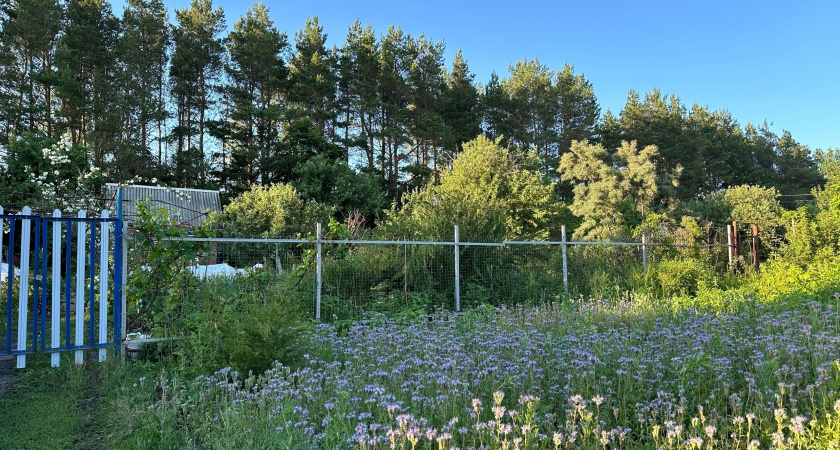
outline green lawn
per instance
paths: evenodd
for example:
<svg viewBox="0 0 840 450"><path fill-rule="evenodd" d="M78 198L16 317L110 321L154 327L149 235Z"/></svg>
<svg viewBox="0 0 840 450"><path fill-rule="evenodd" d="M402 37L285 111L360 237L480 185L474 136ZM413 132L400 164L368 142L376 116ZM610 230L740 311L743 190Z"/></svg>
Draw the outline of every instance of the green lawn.
<svg viewBox="0 0 840 450"><path fill-rule="evenodd" d="M49 354L30 355L27 359L27 368L19 370L16 382L0 398L0 442L3 449L64 449L93 448L85 431L93 416L91 406L96 404L95 380L98 376L98 369L92 369L90 364L84 367L73 364L73 354L67 353L62 356L60 368L49 368Z"/></svg>

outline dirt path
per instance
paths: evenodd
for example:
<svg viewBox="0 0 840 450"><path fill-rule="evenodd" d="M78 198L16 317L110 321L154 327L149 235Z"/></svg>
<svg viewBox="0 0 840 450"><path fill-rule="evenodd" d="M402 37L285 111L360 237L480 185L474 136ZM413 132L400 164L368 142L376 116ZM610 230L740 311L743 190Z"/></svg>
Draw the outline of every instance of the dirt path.
<svg viewBox="0 0 840 450"><path fill-rule="evenodd" d="M86 354L85 378L84 393L81 406L84 423L81 428L79 438L74 441L73 446L77 449L97 449L101 448L97 431L98 410L100 402L99 390L97 388L100 382L100 369L94 365L89 365L97 353L89 350Z"/></svg>
<svg viewBox="0 0 840 450"><path fill-rule="evenodd" d="M15 366L16 357L12 355L0 355L0 396L4 395L7 390L13 386L17 378ZM5 336L2 336L2 343L0 343L0 351L6 351L6 343ZM17 342L17 337L14 332L12 335L12 348L16 348Z"/></svg>

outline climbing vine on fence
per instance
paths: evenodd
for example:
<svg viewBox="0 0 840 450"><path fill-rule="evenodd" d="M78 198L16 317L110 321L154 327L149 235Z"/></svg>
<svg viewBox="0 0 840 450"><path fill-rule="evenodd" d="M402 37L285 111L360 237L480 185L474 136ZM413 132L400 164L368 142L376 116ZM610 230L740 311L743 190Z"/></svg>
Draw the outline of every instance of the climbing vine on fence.
<svg viewBox="0 0 840 450"><path fill-rule="evenodd" d="M157 207L150 202L138 202L137 215L134 225L132 258L134 267L127 282L128 312L128 330L157 331L166 336L180 333L184 325L184 317L197 309L197 281L189 269L201 254L206 253L211 249L207 243L171 239L188 237L188 231L171 218L165 208ZM192 231L192 237L209 237L210 233L200 228Z"/></svg>

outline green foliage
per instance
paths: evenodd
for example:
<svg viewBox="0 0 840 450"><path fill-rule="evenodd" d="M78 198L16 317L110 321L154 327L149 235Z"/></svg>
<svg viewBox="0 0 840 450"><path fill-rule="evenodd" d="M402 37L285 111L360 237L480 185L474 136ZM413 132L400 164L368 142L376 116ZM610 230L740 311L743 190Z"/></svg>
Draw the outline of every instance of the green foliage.
<svg viewBox="0 0 840 450"><path fill-rule="evenodd" d="M813 156L808 148L797 143L786 130L781 137L773 133L766 122L758 126L748 124L742 128L727 110L713 110L697 104L688 107L675 95L667 95L656 89L643 96L632 90L628 93L626 104L618 117L608 112L604 117L599 131L601 142L606 148L617 147L621 141L637 140L640 146L656 145L659 150L657 161L657 173L661 177L682 166L677 185L661 183L656 202L671 203L674 199L689 201L727 187L745 184L774 187L786 195L804 193L821 182Z"/></svg>
<svg viewBox="0 0 840 450"><path fill-rule="evenodd" d="M828 258L840 252L840 150L836 149L818 153L817 157L822 172L828 181L822 188L814 188L813 193L816 204L810 208L801 207L795 211L785 213L784 222L787 228L787 244L783 247L782 252L785 258L804 266L810 261Z"/></svg>
<svg viewBox="0 0 840 450"><path fill-rule="evenodd" d="M127 287L128 311L127 329L133 330L139 327L145 331L152 331L165 336L177 336L185 331L185 318L193 312L197 304L196 297L198 286L195 278L188 268L194 264L200 254L208 252L209 248L206 244L166 239L187 237L187 232L176 223L168 214L165 208L157 208L146 202L137 202L137 213L134 224L135 230L132 255L136 259L132 265L134 269L129 275ZM206 237L210 234L200 228L193 235L199 237Z"/></svg>
<svg viewBox="0 0 840 450"><path fill-rule="evenodd" d="M253 272L243 277L222 277L199 281L189 269L199 255L209 249L206 245L190 242L162 240L185 236L185 231L179 228L167 217L164 209L154 210L144 203L139 203L136 226L136 254L143 255L142 265L129 276L128 294L130 311L129 330L139 327L156 337L173 336L182 338L161 348L163 356L191 373L199 373L227 365L246 372L267 370L277 359L288 365L296 363L300 355L299 339L309 325L311 298L310 286L299 286L298 278L289 274L280 276L270 271ZM199 230L193 236L206 237L206 233Z"/></svg>
<svg viewBox="0 0 840 450"><path fill-rule="evenodd" d="M174 164L174 178L177 185L189 187L196 183L207 182L207 164L209 160L204 140L214 99L213 94L217 89L221 75L225 53L221 32L225 29L225 16L221 7L214 9L211 0L192 0L189 6L175 11L176 26L172 29L173 50L169 67L170 92L175 108L177 122L168 137L175 145Z"/></svg>
<svg viewBox="0 0 840 450"><path fill-rule="evenodd" d="M547 178L553 180L557 177L555 170L561 156L569 150L574 140L587 140L595 138L595 127L600 111L591 83L581 74L575 74L573 66L566 64L563 69L555 72L535 59L517 62L509 66L509 77L500 79L493 73L483 92L485 134L492 138L500 138L503 146L511 145L532 151L536 157L541 173ZM569 185L555 186L564 199L570 198Z"/></svg>
<svg viewBox="0 0 840 450"><path fill-rule="evenodd" d="M552 228L559 228L558 221L563 205L557 203L553 197L553 184L544 183L538 171L532 168L534 161L528 157L500 147L499 142L480 137L464 145L464 150L454 161L451 169L440 174L440 184L404 196L402 209L393 208L387 212L382 234L389 236L438 237L452 236L454 226L458 224L462 231L461 239L465 241L488 241L497 242L507 239L525 238L545 239Z"/></svg>
<svg viewBox="0 0 840 450"><path fill-rule="evenodd" d="M574 141L569 152L562 157L558 170L562 180L574 183L574 200L569 209L576 215L582 217L583 221L574 233L576 237L593 240L616 238L627 234L628 217L624 212L629 204L640 213L643 221L646 214L650 212L651 204L658 189L654 159L657 154L657 147L649 146L637 151L636 142L623 142L614 155L610 154L603 146L585 141Z"/></svg>
<svg viewBox="0 0 840 450"><path fill-rule="evenodd" d="M459 49L452 58L452 69L444 74L445 88L442 93L441 104L441 114L446 127L444 148L450 152L444 160L452 160L462 149L463 143L474 140L481 132L481 121L479 104L480 100L479 94L474 81L474 74L470 73L468 65Z"/></svg>
<svg viewBox="0 0 840 450"><path fill-rule="evenodd" d="M268 8L262 3L255 3L234 25L233 30L228 34L226 46L230 57L225 69L230 81L223 88L224 101L229 107L228 116L212 129L213 134L227 142L230 147L230 166L223 168L221 175L224 186L234 193L243 192L261 181L266 184L279 178L271 166L276 164L281 141L281 130L279 126L286 112L281 99L288 73L282 53L288 49L286 35L278 30L268 15ZM286 174L295 166L284 168Z"/></svg>
<svg viewBox="0 0 840 450"><path fill-rule="evenodd" d="M376 219L382 212L385 202L384 193L377 179L364 172L359 173L351 169L346 163L329 159L322 155L318 155L295 168L295 173L299 178L292 184L303 199L317 202L321 204L334 206L337 212L348 215L354 211L359 211L370 221Z"/></svg>
<svg viewBox="0 0 840 450"><path fill-rule="evenodd" d="M277 360L288 366L297 364L303 352L300 342L303 333L310 328L309 313L299 295L290 295L288 283L281 281L268 286L265 291L244 293L236 298L221 298L222 307L214 309L211 316L203 318L219 329L219 340L222 353L222 362L244 373L260 373L272 367Z"/></svg>
<svg viewBox="0 0 840 450"><path fill-rule="evenodd" d="M293 270L293 276L296 280L296 284L301 282L307 273L314 272L313 266L317 263L317 248L309 244L307 249L303 251L300 264ZM322 229L322 234L321 239L332 240L349 239L353 237L345 225L331 218L326 230L326 234ZM349 254L344 244L334 246L327 246L322 249L322 256L330 256L339 261L344 259ZM310 235L309 242L315 242L316 238Z"/></svg>
<svg viewBox="0 0 840 450"><path fill-rule="evenodd" d="M125 141L119 143L109 174L116 181L128 180L136 176L146 178L165 178L165 159L163 139L155 139L155 130L161 130L168 115L166 108L166 72L171 44L171 35L166 7L162 0L127 0L121 22L123 29L117 44L117 58L122 69L117 76L117 82L120 88L119 103L120 114L125 121Z"/></svg>
<svg viewBox="0 0 840 450"><path fill-rule="evenodd" d="M305 201L300 198L297 192L292 186L284 184L273 184L273 185L257 187L234 198L221 214L213 214L209 221L209 227L215 231L217 235L225 237L270 238L292 238L296 236L304 236L313 234L317 223L327 223L332 213L331 207L312 201Z"/></svg>
<svg viewBox="0 0 840 450"><path fill-rule="evenodd" d="M650 273L645 275L653 282L653 292L662 298L681 296L695 296L702 287L709 287L709 281L714 275L707 262L691 258L687 258L679 260L664 260L650 268Z"/></svg>
<svg viewBox="0 0 840 450"><path fill-rule="evenodd" d="M21 135L27 131L33 132L40 131L51 137L55 137L60 133L55 124L53 96L55 92L56 75L53 64L56 50L56 41L63 27L64 3L56 0L19 0L12 2L4 2L0 16L0 66L0 146L11 142L10 136Z"/></svg>
<svg viewBox="0 0 840 450"><path fill-rule="evenodd" d="M810 263L803 265L781 259L777 259L761 267L760 273L752 275L741 289L746 292L752 292L769 302L780 302L793 299L800 302L812 297L829 298L836 292L840 292L840 258L835 254L830 256L815 259Z"/></svg>
<svg viewBox="0 0 840 450"><path fill-rule="evenodd" d="M709 202L713 204L718 203L723 205L728 212L728 220L737 221L745 225L752 223L758 224L760 237L764 245L778 246L779 242L778 228L781 224L783 209L778 201L779 193L775 188L767 188L759 186L742 185L711 194Z"/></svg>

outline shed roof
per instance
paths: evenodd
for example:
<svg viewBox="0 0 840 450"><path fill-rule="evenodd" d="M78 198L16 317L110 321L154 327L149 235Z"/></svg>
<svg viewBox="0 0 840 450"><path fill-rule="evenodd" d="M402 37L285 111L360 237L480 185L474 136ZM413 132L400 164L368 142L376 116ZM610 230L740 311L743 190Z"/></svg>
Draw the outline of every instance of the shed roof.
<svg viewBox="0 0 840 450"><path fill-rule="evenodd" d="M222 212L221 203L219 191L197 189L175 188L151 186L131 185L122 187L123 197L122 211L124 219L130 222L136 217L137 211L136 201L148 200L158 206L166 209L170 216L183 225L191 227L195 227L207 220L209 212ZM117 185L109 182L106 186L108 197L116 199Z"/></svg>

